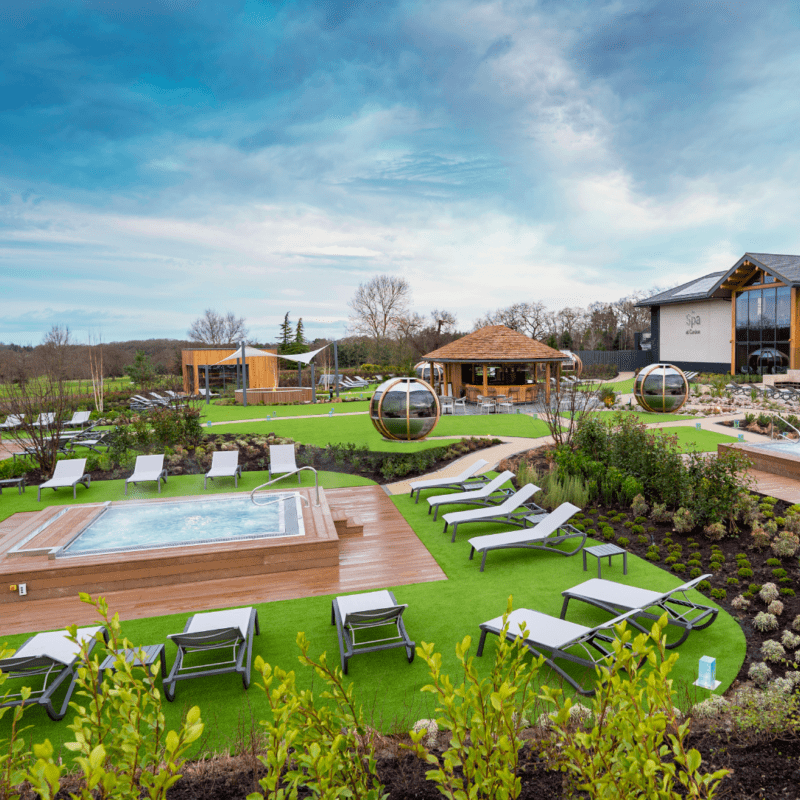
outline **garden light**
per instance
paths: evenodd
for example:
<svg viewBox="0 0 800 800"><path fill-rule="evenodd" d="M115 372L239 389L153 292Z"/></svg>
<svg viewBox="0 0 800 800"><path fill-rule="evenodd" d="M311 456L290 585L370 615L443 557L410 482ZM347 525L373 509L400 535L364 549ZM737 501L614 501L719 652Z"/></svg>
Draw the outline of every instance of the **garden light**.
<svg viewBox="0 0 800 800"><path fill-rule="evenodd" d="M722 683L716 680L716 659L708 656L703 656L699 661L699 667L698 678L693 684L699 687L714 690Z"/></svg>

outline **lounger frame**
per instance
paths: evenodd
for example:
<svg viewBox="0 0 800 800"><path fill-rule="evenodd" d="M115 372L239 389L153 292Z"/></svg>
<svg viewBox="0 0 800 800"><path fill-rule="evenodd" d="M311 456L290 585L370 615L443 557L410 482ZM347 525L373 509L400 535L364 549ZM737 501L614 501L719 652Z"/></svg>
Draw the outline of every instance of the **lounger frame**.
<svg viewBox="0 0 800 800"><path fill-rule="evenodd" d="M480 486L463 493L430 497L428 501L428 514L433 510L433 521L437 519L439 507L445 505L467 505L485 507L496 506L513 493L513 488L500 489L500 487L514 477L513 473L509 471L504 471ZM494 487L489 491L488 487Z"/></svg>
<svg viewBox="0 0 800 800"><path fill-rule="evenodd" d="M611 666L614 655L611 645L615 641L614 626L630 619L631 611L593 628L588 628L574 624L576 635L567 637L557 645L549 646L537 640L538 633L528 625L523 641L524 645L537 658L541 656L550 667L582 695L591 696L595 694L596 687L588 688L582 685L557 663L556 659L583 666L592 670L595 675L598 668ZM517 609L508 616L509 627L505 632L506 639L513 642L520 636L520 628L517 623L527 616L544 625L562 620L546 614L528 609ZM497 623L503 618L496 618L480 625L481 634L476 656L482 656L487 634L503 635L503 627ZM582 651L582 655L570 651L574 649Z"/></svg>
<svg viewBox="0 0 800 800"><path fill-rule="evenodd" d="M460 489L464 491L470 491L488 484L492 480L485 475L475 475L478 469L488 466L488 462L483 459L479 459L457 476L444 477L440 479L428 479L420 481L415 481L410 484L410 497L416 496L415 504L419 503L420 494L422 490Z"/></svg>
<svg viewBox="0 0 800 800"><path fill-rule="evenodd" d="M633 606L616 600L612 601L600 597L598 593L581 592L581 586L588 584L596 587L610 584L615 587L624 585L602 579L594 579L562 592L563 602L560 617L565 620L570 599L580 600L615 615L625 612L631 613L630 624L642 632L649 634L649 630L636 620L642 618L657 622L666 612L668 625L682 629L683 632L679 639L666 645L668 649L677 647L684 642L693 630L703 630L714 622L719 612L718 608L694 602L686 594L702 581L710 578L712 574L704 574L666 593L649 592L648 603L638 606ZM648 608L658 608L658 613L648 612Z"/></svg>
<svg viewBox="0 0 800 800"><path fill-rule="evenodd" d="M348 674L349 659L358 654L373 652L401 647L405 648L408 663L413 662L415 654L415 642L411 640L406 630L402 616L408 605L398 603L393 592L385 590L392 604L381 608L374 608L343 614L339 604L339 597L332 600L331 624L336 625L340 654L341 668L344 674ZM396 626L396 634L379 639L371 639L360 642L356 640L357 632L390 625Z"/></svg>
<svg viewBox="0 0 800 800"><path fill-rule="evenodd" d="M260 627L256 608L251 608L247 628L245 635L235 626L204 631L188 632L195 615L188 619L182 633L167 636L177 645L178 651L168 676L164 681L164 694L170 702L174 700L177 681L223 674L240 673L245 690L249 688L251 677L251 671L253 636L260 634ZM194 653L231 648L231 658L213 662L185 666L184 662L187 655Z"/></svg>

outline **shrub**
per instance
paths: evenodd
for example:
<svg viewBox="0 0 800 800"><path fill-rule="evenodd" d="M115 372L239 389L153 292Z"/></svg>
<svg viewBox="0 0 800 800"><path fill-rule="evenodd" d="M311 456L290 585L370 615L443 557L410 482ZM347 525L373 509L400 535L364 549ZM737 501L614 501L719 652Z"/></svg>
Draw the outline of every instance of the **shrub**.
<svg viewBox="0 0 800 800"><path fill-rule="evenodd" d="M787 587L782 587L780 590L780 594L783 596L791 597L795 596L795 590L791 588Z"/></svg>
<svg viewBox="0 0 800 800"><path fill-rule="evenodd" d="M649 537L643 534L637 536L637 543L641 545L647 545L649 541Z"/></svg>
<svg viewBox="0 0 800 800"><path fill-rule="evenodd" d="M687 568L685 564L680 563L676 563L672 565L672 569L675 573L680 574L684 573Z"/></svg>
<svg viewBox="0 0 800 800"><path fill-rule="evenodd" d="M793 630L800 632L800 615L797 615L792 622L792 626Z"/></svg>
<svg viewBox="0 0 800 800"><path fill-rule="evenodd" d="M747 609L750 605L750 601L743 597L743 595L739 595L731 601L731 605L734 609L743 611Z"/></svg>
<svg viewBox="0 0 800 800"><path fill-rule="evenodd" d="M779 580L783 578L787 577L788 574L786 570L782 568L778 568L772 570L773 577Z"/></svg>
<svg viewBox="0 0 800 800"><path fill-rule="evenodd" d="M622 547L627 547L630 543L630 539L626 537L619 537L617 540L617 544Z"/></svg>
<svg viewBox="0 0 800 800"><path fill-rule="evenodd" d="M782 563L779 559L775 558L770 558L765 562L766 566L773 567L781 567Z"/></svg>
<svg viewBox="0 0 800 800"><path fill-rule="evenodd" d="M787 558L794 555L800 545L800 536L787 530L778 533L771 546L773 551L778 558Z"/></svg>
<svg viewBox="0 0 800 800"><path fill-rule="evenodd" d="M710 593L713 598L719 600L723 600L726 598L727 594L726 590L722 588L713 588Z"/></svg>
<svg viewBox="0 0 800 800"><path fill-rule="evenodd" d="M666 523L671 521L673 515L667 509L665 503L654 503L650 516L653 521L660 523Z"/></svg>
<svg viewBox="0 0 800 800"><path fill-rule="evenodd" d="M711 583L707 580L703 580L698 584L697 589L701 591L708 591L711 587Z"/></svg>
<svg viewBox="0 0 800 800"><path fill-rule="evenodd" d="M616 656L612 666L599 668L600 677L592 703L593 725L575 730L570 726L572 701L562 697L560 690L542 687L543 698L558 707L553 726L557 765L567 776L566 796L586 792L593 798L610 797L631 798L651 795L650 789L657 785L659 797L669 800L682 796L685 789L692 798L712 797L725 771L704 775L700 772L702 762L699 752L684 748L690 726L681 725L674 708L671 680L668 676L677 658L675 652L667 657L660 634L667 620L663 617L654 627L653 646L646 634L640 634L631 642L631 634L620 625L619 636L612 644ZM664 744L665 730L669 730L669 747ZM669 748L670 757L664 757Z"/></svg>
<svg viewBox="0 0 800 800"><path fill-rule="evenodd" d="M672 521L674 529L680 533L688 533L696 527L694 516L690 510L684 507L681 507L674 513Z"/></svg>
<svg viewBox="0 0 800 800"><path fill-rule="evenodd" d="M750 583L748 587L749 592L754 595L760 592L762 588L761 584L754 583Z"/></svg>
<svg viewBox="0 0 800 800"><path fill-rule="evenodd" d="M786 649L790 650L794 650L800 647L800 636L788 630L785 630L782 635L781 642Z"/></svg>
<svg viewBox="0 0 800 800"><path fill-rule="evenodd" d="M760 650L762 658L766 661L778 662L784 659L786 654L783 645L775 640L770 639L763 642Z"/></svg>
<svg viewBox="0 0 800 800"><path fill-rule="evenodd" d="M692 579L699 577L702 573L702 570L698 567L693 567L690 571L688 576Z"/></svg>
<svg viewBox="0 0 800 800"><path fill-rule="evenodd" d="M726 581L726 584L732 586L738 586L739 582L737 578L733 577L729 577Z"/></svg>
<svg viewBox="0 0 800 800"><path fill-rule="evenodd" d="M778 616L782 614L784 609L784 604L779 600L773 600L768 606L768 611L772 614Z"/></svg>
<svg viewBox="0 0 800 800"><path fill-rule="evenodd" d="M772 675L772 671L766 663L762 662L753 662L748 670L748 678L758 685L764 687L767 683Z"/></svg>
<svg viewBox="0 0 800 800"><path fill-rule="evenodd" d="M704 526L703 531L707 538L714 541L722 539L725 535L726 531L725 526L720 522L713 522L715 523L710 523Z"/></svg>
<svg viewBox="0 0 800 800"><path fill-rule="evenodd" d="M543 659L539 658L529 665L521 638L511 643L504 635L499 637L494 665L489 676L481 679L468 654L472 639L468 635L456 647L456 654L463 670L464 679L460 686L454 686L449 677L441 673L441 655L434 653L433 644L423 643L417 650L428 666L433 682L422 689L435 695L438 701L439 724L451 731L449 748L440 756L426 750L421 741L425 732L412 733L412 750L418 757L434 767L426 773L426 777L437 784L440 792L447 797L493 798L498 797L517 798L521 789L521 781L518 776L519 762L523 745L522 732L538 695L532 688ZM503 623L505 628L511 609L510 597Z"/></svg>
<svg viewBox="0 0 800 800"><path fill-rule="evenodd" d="M760 612L754 617L753 625L755 629L762 632L766 632L778 629L779 625L776 617L774 614L766 612Z"/></svg>
<svg viewBox="0 0 800 800"><path fill-rule="evenodd" d="M751 536L751 543L754 548L761 550L769 546L771 542L771 536L763 527L757 526L752 529Z"/></svg>
<svg viewBox="0 0 800 800"><path fill-rule="evenodd" d="M773 583L765 583L759 592L759 597L764 603L768 604L779 597L779 592L777 586Z"/></svg>

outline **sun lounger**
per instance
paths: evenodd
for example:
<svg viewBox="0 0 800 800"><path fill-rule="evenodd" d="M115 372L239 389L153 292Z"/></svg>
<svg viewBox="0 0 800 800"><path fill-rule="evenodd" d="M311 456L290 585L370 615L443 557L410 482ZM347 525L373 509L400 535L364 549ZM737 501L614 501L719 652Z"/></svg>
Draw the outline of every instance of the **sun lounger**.
<svg viewBox="0 0 800 800"><path fill-rule="evenodd" d="M0 429L8 430L15 429L19 427L23 424L24 420L24 415L19 415L9 414L4 422L0 424Z"/></svg>
<svg viewBox="0 0 800 800"><path fill-rule="evenodd" d="M56 416L55 412L43 412L45 413L40 413L37 419L33 424L34 427L50 427L54 425Z"/></svg>
<svg viewBox="0 0 800 800"><path fill-rule="evenodd" d="M81 431L75 436L70 438L66 443L66 447L71 451L76 447L85 447L95 452L100 452L97 448L101 446L105 446L105 441L111 432L106 430L98 431L93 431L97 423L95 424Z"/></svg>
<svg viewBox="0 0 800 800"><path fill-rule="evenodd" d="M411 497L416 493L416 499L415 504L419 502L420 491L430 489L460 489L467 492L472 487L482 486L489 482L488 477L476 475L477 471L489 465L485 459L478 459L456 476L427 479L410 483Z"/></svg>
<svg viewBox="0 0 800 800"><path fill-rule="evenodd" d="M566 556L574 555L582 549L587 536L566 522L581 509L569 503L562 503L557 509L542 517L533 527L476 537L469 540L471 547L469 559L472 560L475 552L483 553L480 570L484 571L487 554L493 550L518 548L550 551ZM558 544L573 538L581 539L574 549L568 551L559 549Z"/></svg>
<svg viewBox="0 0 800 800"><path fill-rule="evenodd" d="M211 469L204 475L204 491L207 487L207 480L222 477L234 477L235 487L238 488L238 477L241 476L241 467L238 463L239 451L213 451Z"/></svg>
<svg viewBox="0 0 800 800"><path fill-rule="evenodd" d="M35 703L43 706L50 718L56 721L63 719L75 687L77 676L76 668L80 659L81 643L87 642L89 653L94 647L101 633L106 642L109 636L103 626L81 628L77 630L77 643L70 640L66 632L44 632L30 637L11 657L0 660L0 668L9 680L23 680L22 685L32 689L30 696L25 701L19 693L6 694L0 707L10 707ZM58 711L53 704L54 695L62 685L66 685L66 693ZM33 688L37 682L30 679L38 676L45 676L40 688Z"/></svg>
<svg viewBox="0 0 800 800"><path fill-rule="evenodd" d="M444 533L451 524L453 528L451 542L455 541L458 525L472 522L501 523L524 528L535 524L538 519L544 514L544 510L528 501L541 488L531 484L527 484L508 497L503 503L490 507L449 513L444 515Z"/></svg>
<svg viewBox="0 0 800 800"><path fill-rule="evenodd" d="M500 487L515 476L511 471L505 471L478 489L462 493L446 495L437 495L428 499L429 507L428 514L433 509L433 520L437 519L439 506L450 504L459 504L488 506L497 505L503 497L507 496L511 490L501 490Z"/></svg>
<svg viewBox="0 0 800 800"><path fill-rule="evenodd" d="M164 683L164 694L170 702L174 700L177 681L235 672L241 675L245 690L250 686L253 636L260 633L259 623L256 608L249 607L219 611L198 613L189 618L182 633L167 636L176 644L178 651L170 672ZM211 661L205 655L197 659L191 656L196 653L207 653L214 650L230 651L230 657L226 658L229 653L222 653L219 661Z"/></svg>
<svg viewBox="0 0 800 800"><path fill-rule="evenodd" d="M408 662L413 662L416 644L408 636L402 618L403 613L408 606L398 604L393 592L386 590L338 597L332 601L331 623L336 625L340 651L341 667L344 674L348 674L348 662L353 655L401 647L405 648ZM371 634L375 636L357 641L357 637Z"/></svg>
<svg viewBox="0 0 800 800"><path fill-rule="evenodd" d="M84 410L85 411L75 411L71 419L62 423L66 427L74 427L78 426L82 427L88 423L92 412Z"/></svg>
<svg viewBox="0 0 800 800"><path fill-rule="evenodd" d="M160 481L167 482L167 470L163 468L164 454L156 455L143 455L137 456L134 469L134 473L125 481L125 494L127 495L128 484L132 482L135 486L139 482L157 481L158 493L160 493Z"/></svg>
<svg viewBox="0 0 800 800"><path fill-rule="evenodd" d="M54 489L71 487L73 490L73 498L76 499L76 488L78 483L82 484L88 489L91 482L91 477L88 473L84 473L87 459L68 459L57 461L52 478L39 486L38 491L37 501L41 502L41 491L45 488L50 488Z"/></svg>
<svg viewBox="0 0 800 800"><path fill-rule="evenodd" d="M613 657L612 643L615 637L614 626L630 618L632 611L619 616L594 628L590 628L536 611L522 608L512 611L508 618L507 640L514 641L519 637L523 638L524 645L536 656L544 656L546 663L581 694L591 696L596 692L594 686L587 688L576 680L560 665L559 661L582 665L591 670L593 678L597 666L611 666ZM481 635L477 651L478 656L482 655L487 634L501 635L503 631L503 617L501 616L480 625ZM523 624L526 630L522 632Z"/></svg>
<svg viewBox="0 0 800 800"><path fill-rule="evenodd" d="M573 599L583 601L613 614L629 611L634 615L630 623L646 634L650 631L635 620L642 618L657 621L666 612L668 619L668 624L682 629L683 633L678 640L667 645L668 649L681 645L693 630L701 630L712 624L717 616L719 609L698 603L689 598L687 593L702 581L711 578L709 573L666 592L662 592L629 586L604 579L592 579L562 592L564 599L560 618L565 618L569 602Z"/></svg>
<svg viewBox="0 0 800 800"><path fill-rule="evenodd" d="M295 458L295 448L293 444L287 445L269 445L269 476L271 481L273 474L279 475L283 473L297 473L298 485L302 482Z"/></svg>

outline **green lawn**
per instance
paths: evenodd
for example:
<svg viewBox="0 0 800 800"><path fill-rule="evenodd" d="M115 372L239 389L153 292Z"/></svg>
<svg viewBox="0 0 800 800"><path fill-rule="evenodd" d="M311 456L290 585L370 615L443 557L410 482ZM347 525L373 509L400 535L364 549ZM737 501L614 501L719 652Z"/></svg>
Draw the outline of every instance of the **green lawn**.
<svg viewBox="0 0 800 800"><path fill-rule="evenodd" d="M700 452L716 452L718 443L729 443L738 441L736 436L729 436L712 431L700 430L693 427L678 426L659 429L665 434L677 436L679 446L684 453L694 449Z"/></svg>
<svg viewBox="0 0 800 800"><path fill-rule="evenodd" d="M564 558L554 553L498 552L490 554L485 573L479 573L479 562L468 560L468 537L500 529L496 526L471 526L459 534L455 545L442 532L442 521L433 522L423 501L417 506L405 495L394 498L395 504L448 576L446 581L388 587L394 590L399 601L409 605L405 618L408 631L415 642L434 642L442 655L444 670L457 680L458 667L454 651L456 641L469 634L476 648L480 623L502 613L509 595L513 595L515 607L527 607L558 616L561 605L561 591L591 577L581 569L581 557ZM351 661L349 678L355 686L357 703L363 708L367 721L385 731L407 729L416 719L433 715L432 696L419 691L430 680L425 666L419 657L410 666L400 650L358 656ZM311 642L312 656L325 651L338 663L338 647L334 628L330 624L330 596L257 604L262 632L255 640L254 652L270 663L297 670L300 686L311 686L312 676L298 665L295 636L303 630ZM220 752L265 714L265 698L255 685L245 693L238 677L230 675L180 683L175 704L165 704L168 724L175 726L181 713L194 703L200 706L206 725L205 748ZM710 629L693 634L680 648L680 657L674 675L678 701L701 699L703 694L690 685L696 676L698 659L705 654L718 658L717 677L723 682L718 692L726 691L744 659L745 639L740 626L723 611ZM174 659L175 650L165 637L182 629L188 615L182 614L123 622L123 632L135 643L167 642L168 664ZM665 590L681 582L675 576L631 555L626 576L622 575L620 562L603 569L603 577L634 585ZM59 748L69 734L65 722L52 724L41 709L34 708L25 716L35 742L48 738ZM567 618L590 626L608 617L586 606L571 607ZM120 498L121 482L93 486L83 499ZM170 491L182 495L196 490L192 477L170 479ZM496 642L490 636L484 657L475 661L483 675L488 672ZM9 645L18 645L26 638L22 635L7 638ZM541 678L551 683L556 676L545 670ZM0 732L8 732L8 715L0 724ZM157 594L149 598L154 612L158 609ZM314 680L315 692L320 692L319 680ZM257 474L248 473L255 485ZM16 495L7 498L17 505ZM28 496L25 509L32 507Z"/></svg>
<svg viewBox="0 0 800 800"><path fill-rule="evenodd" d="M339 414L362 412L367 412L369 407L369 401L365 400L345 403L331 404L277 405L273 406L261 405L235 406L201 405L201 416L204 422L209 421L214 423L238 420L263 419L271 417L274 412L278 417L317 416L328 415L331 409L334 408L334 415Z"/></svg>
<svg viewBox="0 0 800 800"><path fill-rule="evenodd" d="M612 411L592 411L587 413L601 416L608 419L610 415L617 413L635 416L639 421L645 424L658 423L696 419L694 415L676 414L660 414L638 410L638 407L634 406L629 409L615 409Z"/></svg>

